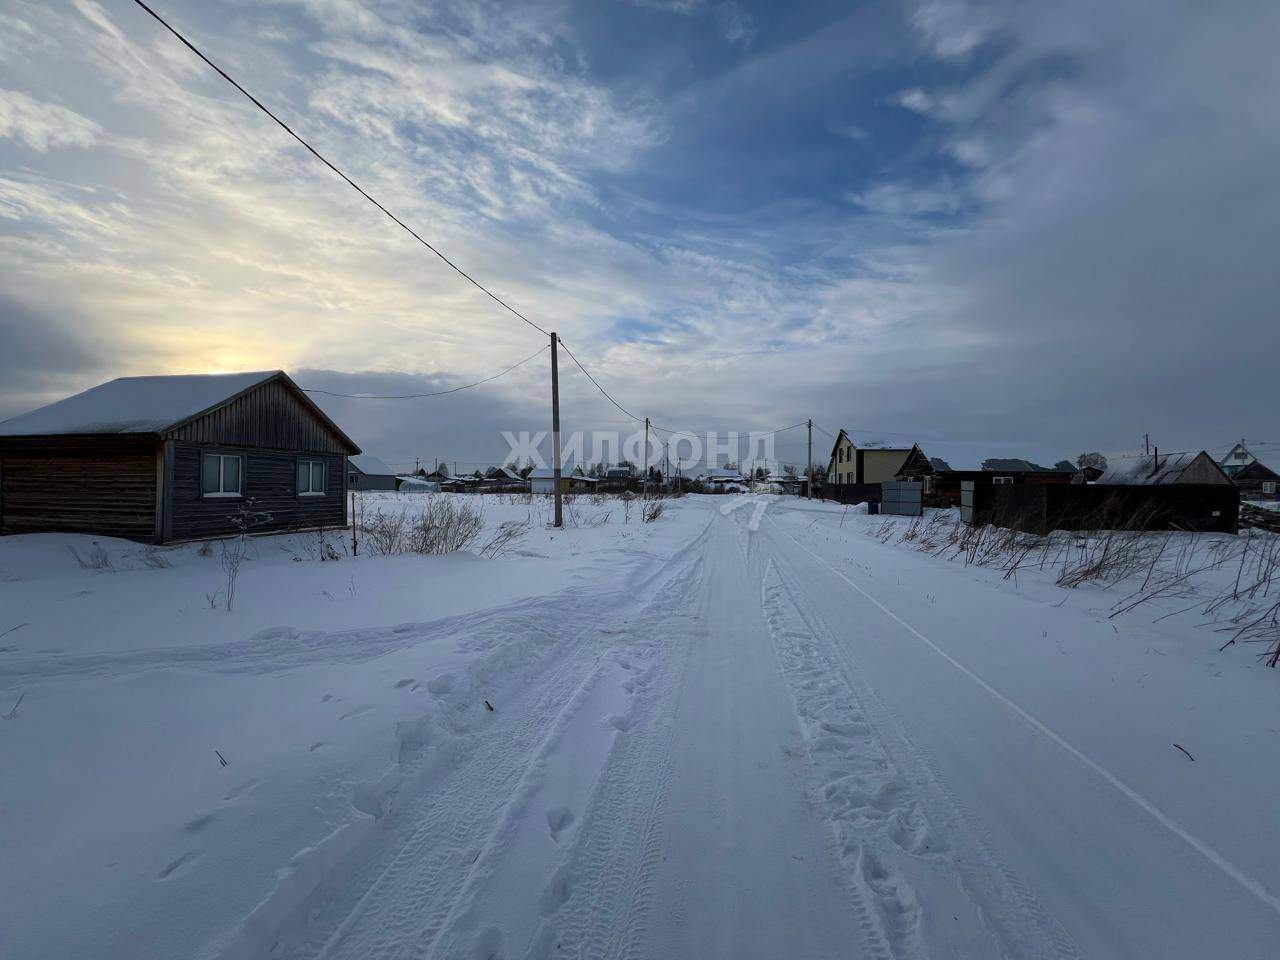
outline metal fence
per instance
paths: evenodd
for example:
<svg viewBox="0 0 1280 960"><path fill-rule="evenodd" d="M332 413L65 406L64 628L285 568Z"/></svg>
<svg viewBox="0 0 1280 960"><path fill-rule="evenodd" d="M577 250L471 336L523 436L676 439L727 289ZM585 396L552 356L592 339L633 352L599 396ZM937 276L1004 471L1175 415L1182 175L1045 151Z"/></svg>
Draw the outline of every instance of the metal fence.
<svg viewBox="0 0 1280 960"><path fill-rule="evenodd" d="M887 515L910 516L921 516L923 511L923 483L914 481L889 481L882 484L882 495L881 512Z"/></svg>

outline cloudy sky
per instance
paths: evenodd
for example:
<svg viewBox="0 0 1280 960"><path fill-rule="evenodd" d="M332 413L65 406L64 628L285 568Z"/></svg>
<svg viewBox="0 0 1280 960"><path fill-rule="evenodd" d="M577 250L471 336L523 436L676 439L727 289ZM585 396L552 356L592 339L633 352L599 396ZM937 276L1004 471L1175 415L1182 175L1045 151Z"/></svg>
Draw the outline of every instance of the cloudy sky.
<svg viewBox="0 0 1280 960"><path fill-rule="evenodd" d="M521 3L481 0L157 0L155 7L376 196L514 305L562 338L628 409L680 429L769 429L811 417L828 429L1075 451L1131 449L1147 431L1167 449L1276 436L1280 217L1280 4L1265 2L754 3L743 0L595 0ZM128 0L0 0L0 418L119 375L285 368L304 385L344 392L421 393L486 377L537 350L540 336L472 289L337 180ZM498 431L547 427L546 354L493 384L432 401L322 401L368 450L390 460L492 458L503 451ZM565 429L627 428L579 373L562 368ZM799 434L790 433L778 456L800 458Z"/></svg>

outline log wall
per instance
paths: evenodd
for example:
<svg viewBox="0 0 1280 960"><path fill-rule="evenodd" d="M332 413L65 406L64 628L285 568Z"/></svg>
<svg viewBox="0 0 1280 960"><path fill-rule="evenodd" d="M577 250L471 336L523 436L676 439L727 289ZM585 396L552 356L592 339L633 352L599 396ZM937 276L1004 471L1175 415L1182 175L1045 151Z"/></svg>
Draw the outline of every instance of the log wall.
<svg viewBox="0 0 1280 960"><path fill-rule="evenodd" d="M143 540L156 539L157 463L161 447L154 438L111 437L107 438L0 438L0 534L50 531L81 532Z"/></svg>
<svg viewBox="0 0 1280 960"><path fill-rule="evenodd" d="M167 495L169 501L168 538L176 541L237 534L242 523L248 524L250 533L318 527L334 528L345 525L345 455L341 453L300 454L290 450L271 450L241 446L174 441L172 449L172 478ZM241 455L244 474L241 498L206 498L201 493L201 455L203 451ZM322 496L302 496L297 493L296 466L300 458L326 460L326 493Z"/></svg>

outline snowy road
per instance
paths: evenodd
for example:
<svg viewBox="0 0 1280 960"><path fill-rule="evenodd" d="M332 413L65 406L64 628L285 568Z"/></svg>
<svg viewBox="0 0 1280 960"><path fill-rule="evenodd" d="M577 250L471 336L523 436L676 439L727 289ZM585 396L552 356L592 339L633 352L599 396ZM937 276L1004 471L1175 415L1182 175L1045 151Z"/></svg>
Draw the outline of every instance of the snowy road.
<svg viewBox="0 0 1280 960"><path fill-rule="evenodd" d="M1020 703L963 661L966 640L981 641L1001 618L973 620L956 608L945 644L913 628L911 605L898 607L800 541L796 520L780 509L753 523L750 509L725 514L708 509L706 529L621 609L577 611L574 633L484 738L493 741L389 818L364 871L340 875L293 940L277 940L273 955L308 957L1037 957L1264 957L1280 930L1278 903L1260 878L1275 869L1263 856L1231 856L1111 768L1081 729L1058 731L1037 715L1037 698ZM1035 681L1047 704L1061 698L1052 672Z"/></svg>
<svg viewBox="0 0 1280 960"><path fill-rule="evenodd" d="M1280 829L1274 821L1274 767L1238 746L1273 678L1241 672L1228 687L1215 661L1162 653L1126 673L1146 638L1122 635L1087 611L992 587L949 567L848 530L837 511L792 501L692 497L679 506L687 541L630 576L456 617L433 631L458 642L417 696L415 714L395 726L396 765L354 787L355 819L288 863L272 895L199 953L218 958L882 958L1266 958L1280 940ZM317 636L311 649L358 649L363 659L413 655L413 634L364 632ZM92 658L66 664L70 683L98 669ZM1168 749L1171 738L1196 746L1196 762Z"/></svg>

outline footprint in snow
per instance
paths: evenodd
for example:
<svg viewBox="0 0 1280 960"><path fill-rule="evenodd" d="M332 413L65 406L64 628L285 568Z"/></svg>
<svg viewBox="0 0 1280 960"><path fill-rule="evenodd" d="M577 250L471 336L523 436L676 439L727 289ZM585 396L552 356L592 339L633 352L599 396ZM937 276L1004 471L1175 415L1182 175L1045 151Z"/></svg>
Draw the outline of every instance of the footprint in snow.
<svg viewBox="0 0 1280 960"><path fill-rule="evenodd" d="M251 778L228 791L224 796L224 800L234 800L252 791L258 786L260 782L258 778Z"/></svg>
<svg viewBox="0 0 1280 960"><path fill-rule="evenodd" d="M200 858L200 853L193 850L184 853L164 866L157 875L157 879L166 880L180 875Z"/></svg>
<svg viewBox="0 0 1280 960"><path fill-rule="evenodd" d="M543 891L541 898L541 911L545 917L556 912L569 899L571 892L568 870L561 865L552 875Z"/></svg>
<svg viewBox="0 0 1280 960"><path fill-rule="evenodd" d="M183 831L189 833L195 833L201 830L215 819L214 813L207 813L196 817L184 824Z"/></svg>
<svg viewBox="0 0 1280 960"><path fill-rule="evenodd" d="M428 681L426 685L429 692L437 696L444 696L452 692L456 682L456 678L454 674L445 674Z"/></svg>
<svg viewBox="0 0 1280 960"><path fill-rule="evenodd" d="M480 931L473 942L470 957L474 960L505 960L507 955L505 949L504 939L501 929L495 925L490 925Z"/></svg>
<svg viewBox="0 0 1280 960"><path fill-rule="evenodd" d="M394 687L396 689L400 689L415 683L417 679L410 677L401 679L395 682Z"/></svg>
<svg viewBox="0 0 1280 960"><path fill-rule="evenodd" d="M548 810L546 815L551 837L558 844L561 833L572 825L574 818L572 812L566 807L556 807Z"/></svg>

